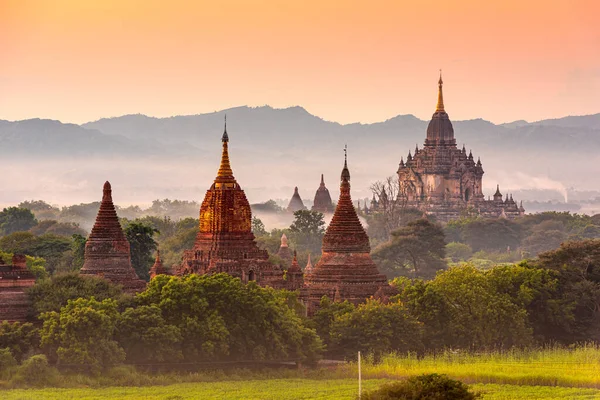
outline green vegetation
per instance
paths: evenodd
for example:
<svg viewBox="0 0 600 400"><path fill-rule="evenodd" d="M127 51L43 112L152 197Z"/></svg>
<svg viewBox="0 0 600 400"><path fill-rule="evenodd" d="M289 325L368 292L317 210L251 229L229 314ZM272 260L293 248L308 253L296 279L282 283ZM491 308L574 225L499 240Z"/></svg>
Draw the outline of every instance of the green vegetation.
<svg viewBox="0 0 600 400"><path fill-rule="evenodd" d="M361 396L361 400L466 400L474 400L480 398L480 394L472 392L467 385L459 381L450 378L445 375L435 374L427 374L423 375L415 376L402 381L388 383L377 389L366 393Z"/></svg>

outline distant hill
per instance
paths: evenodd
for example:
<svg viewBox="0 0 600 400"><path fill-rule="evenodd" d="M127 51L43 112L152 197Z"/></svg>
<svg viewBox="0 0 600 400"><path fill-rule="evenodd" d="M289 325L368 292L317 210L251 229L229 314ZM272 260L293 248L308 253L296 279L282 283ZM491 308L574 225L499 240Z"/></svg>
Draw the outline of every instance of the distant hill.
<svg viewBox="0 0 600 400"><path fill-rule="evenodd" d="M325 173L325 181L335 197L343 157L342 148L347 143L354 195L368 197L371 182L395 173L400 159L423 143L428 122L409 115L400 115L382 122L367 124L341 124L324 120L299 107L282 109L243 106L206 114L157 118L140 115L128 115L76 125L37 119L16 122L0 121L0 156L18 172L18 163L29 163L27 169L35 172L30 186L10 176L0 177L0 184L18 188L17 196L30 198L38 179L60 183L64 193L87 193L103 179L116 179L126 192L123 197L134 203L154 196L199 200L214 176L219 158L224 115L227 114L230 149L235 174L254 202L290 196L294 186L299 186L302 198L313 198L321 173ZM531 122L519 121L499 125L480 119L453 122L457 142L481 158L485 172L484 189L495 188L496 182L508 190L545 189L561 191L571 186L583 189L600 189L600 114ZM69 173L58 167L54 170L46 165L42 170L31 167L31 161L78 160L69 164ZM128 161L105 163L90 163L92 159L122 159ZM45 182L40 188L51 190ZM91 192L86 198L93 199Z"/></svg>

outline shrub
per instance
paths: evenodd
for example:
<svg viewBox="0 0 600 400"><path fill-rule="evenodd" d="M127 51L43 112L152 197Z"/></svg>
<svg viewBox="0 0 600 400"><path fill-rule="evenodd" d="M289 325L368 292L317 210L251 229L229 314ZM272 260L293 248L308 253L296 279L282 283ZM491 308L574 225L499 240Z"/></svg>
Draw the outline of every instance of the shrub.
<svg viewBox="0 0 600 400"><path fill-rule="evenodd" d="M23 364L18 368L15 376L12 381L13 384L27 386L53 386L57 384L60 378L58 371L53 367L50 366L45 355L34 355L23 362Z"/></svg>
<svg viewBox="0 0 600 400"><path fill-rule="evenodd" d="M384 385L378 389L367 393L361 396L361 400L391 400L395 399L410 400L471 400L481 398L479 394L470 391L467 385L457 380L450 379L446 375L434 374L429 374L409 378L405 381L397 382Z"/></svg>
<svg viewBox="0 0 600 400"><path fill-rule="evenodd" d="M18 364L16 360L11 353L10 349L6 348L0 348L0 379L5 379L9 376L12 371Z"/></svg>

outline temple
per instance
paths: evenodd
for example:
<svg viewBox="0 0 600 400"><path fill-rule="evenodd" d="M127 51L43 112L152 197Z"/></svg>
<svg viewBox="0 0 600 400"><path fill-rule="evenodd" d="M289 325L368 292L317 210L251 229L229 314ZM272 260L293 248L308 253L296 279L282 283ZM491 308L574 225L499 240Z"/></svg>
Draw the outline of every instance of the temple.
<svg viewBox="0 0 600 400"><path fill-rule="evenodd" d="M244 282L254 281L263 286L268 286L279 288L285 287L284 272L280 267L270 263L268 252L258 247L251 229L251 221L252 217L250 205L244 192L234 177L229 158L228 149L229 138L225 121L225 128L222 137L222 149L221 162L215 179L212 185L207 191L200 209L199 228L193 248L184 252L182 263L175 272L178 276L192 273L199 274L206 274L224 272L239 278Z"/></svg>
<svg viewBox="0 0 600 400"><path fill-rule="evenodd" d="M158 275L170 275L169 271L164 266L162 262L162 260L160 256L160 250L157 250L155 261L149 272L151 280L152 279Z"/></svg>
<svg viewBox="0 0 600 400"><path fill-rule="evenodd" d="M293 213L300 210L305 210L307 209L303 203L298 191L298 187L295 187L293 195L291 199L287 208L287 212L288 211Z"/></svg>
<svg viewBox="0 0 600 400"><path fill-rule="evenodd" d="M458 218L468 210L484 217L493 218L504 217L512 219L524 214L525 210L517 205L510 195L504 201L498 187L493 199L485 199L482 189L482 179L484 171L480 160L475 161L471 151L467 154L465 146L458 150L452 124L445 110L443 98L443 82L440 74L438 85L438 99L436 109L428 126L423 149L416 147L413 154L409 151L406 161L402 158L397 172L400 185L398 199L407 206L417 208L428 214L434 215L439 221L447 221ZM378 200L373 199L370 209L375 210L383 205L388 200L383 198L384 192Z"/></svg>
<svg viewBox="0 0 600 400"><path fill-rule="evenodd" d="M147 283L139 279L131 264L130 251L130 245L125 236L118 219L112 199L112 192L110 183L108 181L104 184L102 201L94 225L85 245L84 262L79 274L88 275L97 275L122 286L125 292L136 292L144 290Z"/></svg>
<svg viewBox="0 0 600 400"><path fill-rule="evenodd" d="M330 195L328 190L325 185L324 181L324 177L322 173L320 185L316 192L312 208L312 211L317 211L323 213L332 213L334 210L334 206Z"/></svg>
<svg viewBox="0 0 600 400"><path fill-rule="evenodd" d="M0 322L4 321L15 322L24 322L27 318L30 305L29 297L26 292L27 288L32 287L35 283L35 276L27 269L26 262L26 256L15 254L12 258L12 263L7 263L0 257Z"/></svg>
<svg viewBox="0 0 600 400"><path fill-rule="evenodd" d="M286 268L290 266L292 262L294 256L291 250L288 245L288 241L287 237L284 232L284 234L282 234L281 240L280 247L277 253L277 255L284 263Z"/></svg>
<svg viewBox="0 0 600 400"><path fill-rule="evenodd" d="M350 174L347 164L347 156L344 165L341 175L340 196L331 221L323 238L322 255L319 261L305 277L306 288L303 295L309 314L314 312L323 296L340 301L347 300L355 304L359 303L372 296L381 288L385 291L389 287L386 277L380 273L370 256L370 248L369 239L359 219L351 199L350 190Z"/></svg>

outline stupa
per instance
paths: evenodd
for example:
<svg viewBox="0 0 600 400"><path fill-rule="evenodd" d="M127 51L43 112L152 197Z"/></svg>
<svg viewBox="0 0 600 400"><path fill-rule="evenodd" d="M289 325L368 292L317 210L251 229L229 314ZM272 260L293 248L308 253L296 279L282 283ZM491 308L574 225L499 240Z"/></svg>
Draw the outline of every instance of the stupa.
<svg viewBox="0 0 600 400"><path fill-rule="evenodd" d="M162 260L160 256L160 250L157 249L157 253L156 255L155 262L149 271L151 279L158 275L169 275L169 271L164 266L162 262Z"/></svg>
<svg viewBox="0 0 600 400"><path fill-rule="evenodd" d="M340 195L334 214L323 238L322 255L319 261L305 278L306 287L305 300L309 313L314 312L323 296L342 301L347 300L355 304L359 303L372 296L382 287L386 290L389 286L386 277L380 273L370 256L370 246L368 237L360 222L352 201L350 193L350 174L347 164L347 156L345 156L344 166L341 174Z"/></svg>
<svg viewBox="0 0 600 400"><path fill-rule="evenodd" d="M280 247L277 253L277 256L283 260L281 261L284 261L286 267L290 267L293 257L293 253L289 247L288 245L288 241L287 237L284 232L284 234L282 234Z"/></svg>
<svg viewBox="0 0 600 400"><path fill-rule="evenodd" d="M287 208L287 211L292 212L292 213L301 210L305 210L307 209L303 203L298 191L298 187L295 187L293 196L292 197Z"/></svg>
<svg viewBox="0 0 600 400"><path fill-rule="evenodd" d="M108 181L104 183L102 201L94 225L85 245L84 264L80 271L81 274L100 276L116 284L121 284L125 292L137 292L145 289L146 283L139 279L131 264L130 251L130 245L124 234L118 219L112 199L112 192L110 183Z"/></svg>
<svg viewBox="0 0 600 400"><path fill-rule="evenodd" d="M323 213L333 213L334 209L333 203L329 192L325 185L324 180L324 176L322 173L321 178L321 182L319 187L316 192L312 208L312 211L317 211Z"/></svg>
<svg viewBox="0 0 600 400"><path fill-rule="evenodd" d="M182 263L175 273L179 275L192 274L204 274L224 272L239 278L244 282L255 281L260 285L278 288L285 286L282 270L268 261L269 256L267 251L258 247L251 229L251 223L252 215L250 205L243 190L234 177L230 162L228 151L229 138L225 120L225 128L222 137L222 147L221 162L215 180L207 192L200 208L199 228L193 248L184 252Z"/></svg>

